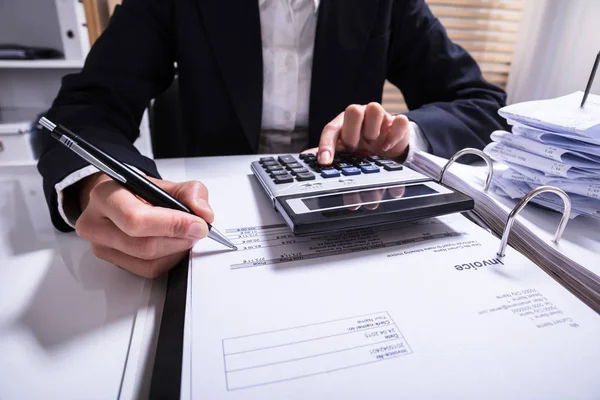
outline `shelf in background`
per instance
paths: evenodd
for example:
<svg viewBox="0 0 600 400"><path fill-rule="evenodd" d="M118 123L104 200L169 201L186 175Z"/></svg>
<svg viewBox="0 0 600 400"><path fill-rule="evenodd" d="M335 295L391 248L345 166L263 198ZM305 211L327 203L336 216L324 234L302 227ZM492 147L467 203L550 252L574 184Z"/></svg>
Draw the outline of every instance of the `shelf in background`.
<svg viewBox="0 0 600 400"><path fill-rule="evenodd" d="M0 69L78 69L82 68L84 64L84 60L64 60L57 59L53 60L0 60Z"/></svg>

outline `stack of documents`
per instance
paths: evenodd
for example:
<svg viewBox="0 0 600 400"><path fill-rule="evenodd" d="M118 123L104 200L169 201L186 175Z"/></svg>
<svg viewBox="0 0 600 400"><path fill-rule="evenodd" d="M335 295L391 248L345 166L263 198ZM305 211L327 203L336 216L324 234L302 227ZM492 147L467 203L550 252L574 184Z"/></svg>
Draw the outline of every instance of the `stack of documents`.
<svg viewBox="0 0 600 400"><path fill-rule="evenodd" d="M569 221L560 241L557 245L552 240L562 215L533 205L528 205L518 214L509 237L509 244L521 253L525 255L598 312L600 312L600 264L598 256L600 252L600 220L585 218ZM520 199L512 199L492 190L482 191L487 175L487 168L454 164L445 174L443 183L473 198L475 202L475 209L467 215L471 220L499 237L503 234L510 213ZM439 176L442 168L448 160L417 151L409 166L431 177ZM510 167L496 164L493 175L504 176L510 171Z"/></svg>
<svg viewBox="0 0 600 400"><path fill-rule="evenodd" d="M584 107L580 107L583 92L578 92L554 99L519 103L502 108L499 112L512 126L512 132L498 131L491 134L492 142L484 150L492 159L506 164L509 168L494 177L492 189L495 193L515 199L520 199L534 188L544 185L557 187L568 193L572 203L571 218L583 215L600 219L600 96L590 95ZM531 200L541 205L562 212L563 208L562 200L553 194L544 193Z"/></svg>

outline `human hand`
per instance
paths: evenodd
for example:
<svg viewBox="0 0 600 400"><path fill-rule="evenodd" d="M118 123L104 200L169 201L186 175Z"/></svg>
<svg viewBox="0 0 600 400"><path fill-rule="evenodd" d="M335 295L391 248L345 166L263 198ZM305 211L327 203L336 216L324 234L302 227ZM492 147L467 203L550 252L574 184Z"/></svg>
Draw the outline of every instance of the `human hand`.
<svg viewBox="0 0 600 400"><path fill-rule="evenodd" d="M347 151L379 155L391 158L405 156L408 149L409 137L409 119L403 115L394 116L389 113L378 103L370 103L366 105L350 105L347 109L326 125L321 135L319 146L317 151L319 164L328 166L332 163L336 151Z"/></svg>
<svg viewBox="0 0 600 400"><path fill-rule="evenodd" d="M91 250L98 257L140 276L154 278L176 265L197 241L207 236L208 232L207 222L211 223L214 219L214 214L208 203L208 191L202 183L195 181L177 183L150 178L153 182L190 208L195 215L175 210L152 206L141 200L106 175L99 173L85 179L81 189L80 198L82 213L76 223L77 234L91 242Z"/></svg>

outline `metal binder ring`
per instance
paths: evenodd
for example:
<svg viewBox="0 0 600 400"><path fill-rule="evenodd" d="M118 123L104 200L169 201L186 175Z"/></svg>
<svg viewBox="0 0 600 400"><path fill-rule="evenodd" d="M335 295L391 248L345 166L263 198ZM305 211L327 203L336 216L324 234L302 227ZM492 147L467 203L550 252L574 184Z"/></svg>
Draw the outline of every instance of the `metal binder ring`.
<svg viewBox="0 0 600 400"><path fill-rule="evenodd" d="M439 183L442 184L444 176L447 170L457 159L466 154L471 154L479 156L486 162L488 169L488 173L483 191L487 191L490 185L493 175L493 162L491 158L486 154L482 151L474 148L466 148L459 151L451 157L441 170L440 173Z"/></svg>
<svg viewBox="0 0 600 400"><path fill-rule="evenodd" d="M497 253L498 256L503 257L505 256L505 250L508 240L509 235L517 214L525 207L530 200L539 194L545 192L549 192L557 194L563 201L564 205L564 210L563 215L553 239L553 243L558 243L566 227L567 222L568 222L571 210L571 201L568 195L561 189L551 186L541 186L532 190L526 195L521 200L513 209L508 216L506 226L503 233L499 250Z"/></svg>

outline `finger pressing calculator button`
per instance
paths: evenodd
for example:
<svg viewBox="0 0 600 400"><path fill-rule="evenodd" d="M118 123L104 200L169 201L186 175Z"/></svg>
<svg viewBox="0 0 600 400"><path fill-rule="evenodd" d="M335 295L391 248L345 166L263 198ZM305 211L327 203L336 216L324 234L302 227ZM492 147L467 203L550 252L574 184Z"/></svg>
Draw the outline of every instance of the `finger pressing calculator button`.
<svg viewBox="0 0 600 400"><path fill-rule="evenodd" d="M278 184L288 183L293 182L293 178L291 175L287 174L283 175L277 175L273 177L275 183Z"/></svg>
<svg viewBox="0 0 600 400"><path fill-rule="evenodd" d="M372 173L376 173L380 172L380 168L374 165L370 164L368 164L360 167L362 172L366 174Z"/></svg>
<svg viewBox="0 0 600 400"><path fill-rule="evenodd" d="M338 170L334 169L325 169L321 170L321 176L324 178L329 178L338 177L340 176L340 172Z"/></svg>
<svg viewBox="0 0 600 400"><path fill-rule="evenodd" d="M299 172L298 174L297 172L296 179L299 181L304 181L313 180L315 179L315 175L310 172Z"/></svg>
<svg viewBox="0 0 600 400"><path fill-rule="evenodd" d="M266 170L269 172L271 172L279 170L283 170L283 167L278 164L276 165L271 165L266 167Z"/></svg>
<svg viewBox="0 0 600 400"><path fill-rule="evenodd" d="M291 170L295 168L303 168L303 165L297 162L293 162L295 163L291 163L287 164L286 168L289 170Z"/></svg>
<svg viewBox="0 0 600 400"><path fill-rule="evenodd" d="M398 171L403 169L403 166L400 164L396 162L392 162L383 165L384 169L388 171Z"/></svg>
<svg viewBox="0 0 600 400"><path fill-rule="evenodd" d="M289 155L283 155L278 157L278 161L282 164L286 165L294 163L297 163L297 161L293 156Z"/></svg>
<svg viewBox="0 0 600 400"><path fill-rule="evenodd" d="M259 162L260 164L264 164L266 162L272 162L270 161L275 162L276 160L272 157L263 157L261 158L260 158Z"/></svg>
<svg viewBox="0 0 600 400"><path fill-rule="evenodd" d="M346 175L344 176L358 175L362 172L361 171L359 168L353 166L351 167L342 168L342 174Z"/></svg>
<svg viewBox="0 0 600 400"><path fill-rule="evenodd" d="M298 168L292 168L290 171L292 175L295 175L299 173L304 173L309 172L306 168L302 167Z"/></svg>
<svg viewBox="0 0 600 400"><path fill-rule="evenodd" d="M280 170L275 170L270 172L270 173L272 176L281 175L287 175L288 173L287 171L283 169L278 169Z"/></svg>

